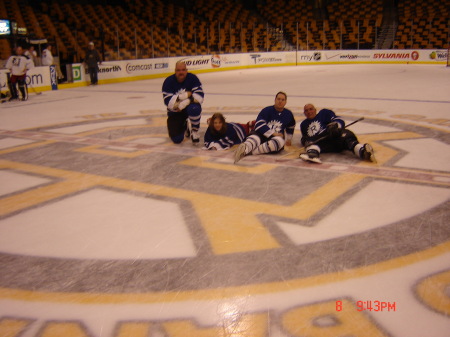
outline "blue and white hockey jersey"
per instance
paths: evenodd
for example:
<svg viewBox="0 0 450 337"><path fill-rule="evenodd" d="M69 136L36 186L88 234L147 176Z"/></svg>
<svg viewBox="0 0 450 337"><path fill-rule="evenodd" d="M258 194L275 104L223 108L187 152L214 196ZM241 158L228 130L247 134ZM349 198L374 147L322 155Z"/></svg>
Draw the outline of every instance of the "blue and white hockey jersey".
<svg viewBox="0 0 450 337"><path fill-rule="evenodd" d="M302 134L301 142L304 145L306 141L314 141L323 136L325 131L328 124L332 122L338 122L342 128L345 127L345 122L331 110L327 109L323 109L318 112L315 117L311 119L306 119L300 123L300 130Z"/></svg>
<svg viewBox="0 0 450 337"><path fill-rule="evenodd" d="M210 127L206 130L204 138L204 147L209 150L209 149L224 150L228 149L234 145L242 143L247 135L244 129L240 124L234 123L226 123L226 134L219 134L216 132L212 131Z"/></svg>
<svg viewBox="0 0 450 337"><path fill-rule="evenodd" d="M168 111L176 111L176 105L178 98L178 96L188 91L192 91L192 98L196 100L199 104L203 104L204 94L201 83L196 75L191 73L187 73L185 80L181 83L177 81L175 74L172 75L166 78L163 84L162 89L163 96L165 105L167 106Z"/></svg>
<svg viewBox="0 0 450 337"><path fill-rule="evenodd" d="M257 117L255 127L255 131L260 134L268 138L274 133L282 133L286 132L286 138L291 139L294 132L296 122L294 118L293 113L289 110L284 108L282 112L277 111L274 106L269 106L261 110Z"/></svg>

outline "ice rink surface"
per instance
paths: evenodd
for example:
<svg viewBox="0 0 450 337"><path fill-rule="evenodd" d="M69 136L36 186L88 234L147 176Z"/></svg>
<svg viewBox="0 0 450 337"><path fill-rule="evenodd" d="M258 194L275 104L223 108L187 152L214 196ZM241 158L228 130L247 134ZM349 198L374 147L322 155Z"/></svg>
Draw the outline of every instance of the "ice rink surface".
<svg viewBox="0 0 450 337"><path fill-rule="evenodd" d="M450 329L450 69L442 65L320 65L239 70L198 74L205 92L201 136L206 128L206 118L221 111L230 122L246 122L255 118L261 109L272 104L278 90L288 93L287 108L293 111L297 122L293 145L277 155L248 156L234 166L233 151L205 151L189 141L174 146L167 137L165 109L161 92L163 78L151 80L65 89L36 95L31 89L29 101L4 103L0 107L0 336L17 337L192 337L389 336L402 337L448 337ZM308 103L333 110L348 123L364 116L364 120L350 127L362 142L372 143L379 163L362 162L350 153L322 154L323 165L306 163L298 159L300 134L298 125L303 119L303 106Z"/></svg>

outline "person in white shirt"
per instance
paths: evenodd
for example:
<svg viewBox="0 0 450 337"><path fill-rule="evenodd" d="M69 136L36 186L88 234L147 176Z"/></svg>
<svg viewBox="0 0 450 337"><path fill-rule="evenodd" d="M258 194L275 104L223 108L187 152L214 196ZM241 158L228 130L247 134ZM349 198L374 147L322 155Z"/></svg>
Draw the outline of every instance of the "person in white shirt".
<svg viewBox="0 0 450 337"><path fill-rule="evenodd" d="M31 59L24 55L23 54L23 49L20 45L16 48L15 55L11 56L8 60L6 64L6 68L10 70L10 76L9 80L10 86L11 96L10 100L14 100L19 99L17 88L17 83L21 94L20 100L26 101L28 97L28 94L26 82L26 72L35 67Z"/></svg>
<svg viewBox="0 0 450 337"><path fill-rule="evenodd" d="M33 64L36 66L37 53L33 45L29 45L27 49L25 49L23 54L28 57L28 58L32 60Z"/></svg>
<svg viewBox="0 0 450 337"><path fill-rule="evenodd" d="M47 48L42 51L42 57L41 55L42 61L42 65L45 66L50 66L54 64L54 61L53 56L51 50L52 50L52 46L48 44Z"/></svg>

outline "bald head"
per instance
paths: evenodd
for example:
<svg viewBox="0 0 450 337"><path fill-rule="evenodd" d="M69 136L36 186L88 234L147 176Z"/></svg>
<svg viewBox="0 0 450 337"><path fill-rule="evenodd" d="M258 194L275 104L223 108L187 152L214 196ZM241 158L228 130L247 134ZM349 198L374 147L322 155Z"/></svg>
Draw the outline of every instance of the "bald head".
<svg viewBox="0 0 450 337"><path fill-rule="evenodd" d="M305 115L307 119L312 119L316 116L317 112L317 111L314 105L309 103L304 106L304 115Z"/></svg>
<svg viewBox="0 0 450 337"><path fill-rule="evenodd" d="M186 63L183 61L179 61L176 63L175 70L175 74L176 78L179 83L183 82L186 78L187 74L187 70Z"/></svg>

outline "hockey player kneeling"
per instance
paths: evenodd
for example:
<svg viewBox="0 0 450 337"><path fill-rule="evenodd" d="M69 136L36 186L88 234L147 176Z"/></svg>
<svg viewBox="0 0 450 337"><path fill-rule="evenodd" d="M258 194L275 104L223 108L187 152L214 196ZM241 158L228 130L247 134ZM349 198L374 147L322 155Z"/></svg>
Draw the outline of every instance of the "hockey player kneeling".
<svg viewBox="0 0 450 337"><path fill-rule="evenodd" d="M373 148L369 143L361 144L353 132L345 128L345 122L331 110L327 109L323 109L318 112L313 104L306 104L304 107L304 114L306 118L300 125L300 130L302 134L301 143L306 149L306 153L300 154L300 158L306 161L317 163L321 163L320 157L320 153L333 152L341 152L345 150L352 151L355 155L361 159L376 162Z"/></svg>
<svg viewBox="0 0 450 337"><path fill-rule="evenodd" d="M201 82L196 75L188 72L185 61L177 61L175 68L175 74L171 75L165 79L162 88L164 103L167 108L167 125L169 136L173 143L178 144L183 142L185 136L190 137L194 144L198 144L200 140L198 132L200 127L201 114L204 95Z"/></svg>

